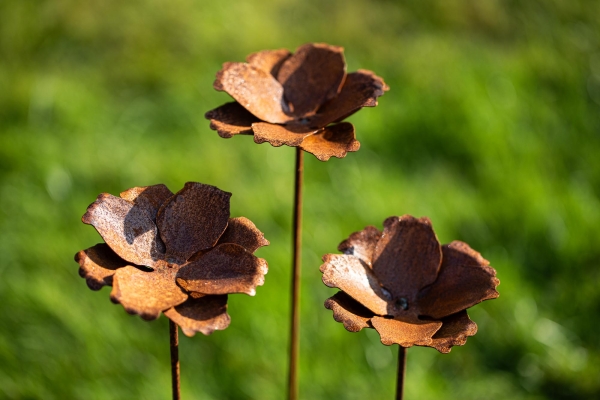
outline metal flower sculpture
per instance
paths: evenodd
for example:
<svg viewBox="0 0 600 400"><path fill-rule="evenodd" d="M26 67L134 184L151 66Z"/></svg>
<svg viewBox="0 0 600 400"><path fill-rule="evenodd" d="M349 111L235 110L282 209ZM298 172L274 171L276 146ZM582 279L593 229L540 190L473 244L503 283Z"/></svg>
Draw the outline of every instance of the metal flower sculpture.
<svg viewBox="0 0 600 400"><path fill-rule="evenodd" d="M338 249L345 254L326 254L323 258L324 263L321 267L323 283L342 290L325 302L325 307L332 310L335 321L342 322L348 331L356 332L364 328L374 328L379 334L384 345L398 344L405 348L415 345L432 347L443 353L449 353L452 346L465 344L468 336L473 336L477 330L477 325L469 319L466 309L482 301L498 297L496 272L482 256L463 242L457 241L441 246L434 232L429 219L425 217L418 219L407 215L400 217L391 217L385 220L383 232L371 226L353 234L339 245Z"/></svg>
<svg viewBox="0 0 600 400"><path fill-rule="evenodd" d="M255 143L269 142L273 146L285 145L299 148L313 154L321 161L326 161L332 156L342 158L349 152L357 151L361 145L356 139L353 125L347 122L338 123L363 107L377 106L377 98L389 89L382 79L370 71L362 70L347 74L342 48L325 44L311 43L299 47L293 55L286 49L260 51L247 57L247 63L226 62L217 74L214 86L216 90L225 91L236 100L206 113L206 118L211 121L211 126L222 138L230 138L238 134L253 134Z"/></svg>
<svg viewBox="0 0 600 400"><path fill-rule="evenodd" d="M230 194L210 185L189 182L175 195L163 184L133 188L121 193L119 197L103 193L88 208L81 221L95 227L105 242L76 253L75 260L80 264L80 273L92 290L98 290L105 285L112 286L111 300L122 305L129 314L137 314L147 320L157 319L162 312L188 336L201 332L206 335L227 328L231 320L227 312L227 294L244 293L254 296L256 286L262 285L267 271L267 261L252 254L257 248L270 244L251 221L243 217L230 218Z"/></svg>
<svg viewBox="0 0 600 400"><path fill-rule="evenodd" d="M389 89L382 79L370 71L362 70L347 74L342 48L318 43L310 43L299 47L294 54L285 49L261 51L247 56L246 63L226 62L217 74L213 87L219 91L224 91L234 98L235 102L227 103L206 113L211 129L216 130L221 137L230 138L239 134L253 135L256 143L268 142L275 147L285 145L296 148L295 186L293 228L292 303L288 386L290 400L298 399L299 307L301 256L301 219L304 151L314 154L320 161L327 161L330 157L344 158L348 152L358 151L360 145L355 136L354 125L341 121L363 107L373 107L377 105L377 99Z"/></svg>

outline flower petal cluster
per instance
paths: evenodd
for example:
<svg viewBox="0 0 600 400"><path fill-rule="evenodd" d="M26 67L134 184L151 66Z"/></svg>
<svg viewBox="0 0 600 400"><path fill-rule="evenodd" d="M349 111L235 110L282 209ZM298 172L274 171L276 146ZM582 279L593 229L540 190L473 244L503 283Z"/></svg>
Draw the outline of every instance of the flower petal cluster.
<svg viewBox="0 0 600 400"><path fill-rule="evenodd" d="M104 286L112 286L111 300L122 305L128 313L140 315L143 319L150 320L158 318L161 312L180 326L186 335L192 336L198 331L206 335L227 328L231 320L227 312L227 295L235 293L255 294L256 286L262 285L268 269L266 261L253 255L255 249L270 244L251 221L243 217L230 218L230 194L213 186L188 181L183 189L174 194L164 185L136 187L122 193L117 197L103 192L88 208L81 221L94 226L105 242L77 253L74 258L80 265L80 273L92 290L98 290Z"/></svg>
<svg viewBox="0 0 600 400"><path fill-rule="evenodd" d="M356 139L353 125L347 122L339 122L363 107L373 107L377 105L377 98L383 95L389 88L382 79L370 71L362 70L347 74L342 48L325 44L310 43L299 47L294 54L285 49L261 51L248 56L246 63L227 62L217 74L214 86L216 90L225 91L236 100L206 113L206 118L210 120L211 126L222 138L229 138L239 134L253 134L255 143L269 142L273 146L285 145L300 148L315 155L321 162L333 157L343 158L349 152L359 150L360 144Z"/></svg>
<svg viewBox="0 0 600 400"><path fill-rule="evenodd" d="M452 346L465 344L468 336L473 336L477 330L477 325L469 319L466 309L482 301L498 297L496 272L482 256L463 242L457 241L441 246L434 232L429 219L425 217L417 219L409 215L399 217L390 217L384 221L383 232L372 226L353 234L339 245L338 249L345 254L326 254L323 258L324 263L320 269L323 274L322 280L327 286L339 288L340 292L325 301L325 307L333 311L334 320L343 323L347 331L356 332L364 328L374 328L379 334L384 345L398 344L404 347L410 347L414 345L432 347L443 353L449 353Z"/></svg>

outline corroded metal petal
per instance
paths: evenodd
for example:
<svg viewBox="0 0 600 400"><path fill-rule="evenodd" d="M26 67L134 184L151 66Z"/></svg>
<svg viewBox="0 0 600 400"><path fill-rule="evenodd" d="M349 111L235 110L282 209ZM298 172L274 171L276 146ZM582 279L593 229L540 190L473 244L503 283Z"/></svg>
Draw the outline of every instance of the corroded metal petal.
<svg viewBox="0 0 600 400"><path fill-rule="evenodd" d="M374 313L382 316L388 314L388 303L391 298L390 294L381 287L377 278L370 269L365 265L355 256L334 254L326 254L323 258L324 263L319 269L323 273L322 280L326 286L339 288L366 307Z"/></svg>
<svg viewBox="0 0 600 400"><path fill-rule="evenodd" d="M299 47L296 52L283 63L276 78L283 85L285 100L289 103L290 112L297 117L304 116L317 110L322 104L336 96L340 90L346 76L346 67L343 52L343 48L324 44L310 43Z"/></svg>
<svg viewBox="0 0 600 400"><path fill-rule="evenodd" d="M421 288L434 282L437 276L442 259L442 255L440 245L432 228L430 220L425 217L418 219L408 215L400 217L390 217L384 221L384 228L381 239L377 243L373 257L373 270L384 287L390 291L395 301L406 299L408 309L414 309L416 305L417 294Z"/></svg>
<svg viewBox="0 0 600 400"><path fill-rule="evenodd" d="M237 102L229 102L213 110L209 111L205 114L205 118L210 119L210 128L217 131L218 134L223 138L230 138L239 134L253 134L251 124L260 120L243 107Z"/></svg>
<svg viewBox="0 0 600 400"><path fill-rule="evenodd" d="M253 253L260 247L270 245L269 241L264 238L264 234L258 229L252 221L244 217L238 217L236 218L230 218L227 228L219 240L217 244L228 243L234 243L240 245L245 248L248 252Z"/></svg>
<svg viewBox="0 0 600 400"><path fill-rule="evenodd" d="M190 337L194 336L196 332L200 332L206 335L210 335L216 330L224 330L230 325L230 317L227 313L227 295L211 295L197 298L190 296L184 303L163 312L167 317L180 326L184 334Z"/></svg>
<svg viewBox="0 0 600 400"><path fill-rule="evenodd" d="M348 74L345 82L338 96L325 104L318 110L316 115L310 119L309 124L312 126L323 127L333 122L340 121L357 111L363 107L373 107L377 105L377 98L383 95L389 88L382 79L369 70L360 70L359 71Z"/></svg>
<svg viewBox="0 0 600 400"><path fill-rule="evenodd" d="M283 86L268 72L249 64L228 62L223 64L223 68L218 72L213 86L217 90L226 92L251 113L262 120L273 123L284 123L292 119L285 114L282 108L283 100Z"/></svg>
<svg viewBox="0 0 600 400"><path fill-rule="evenodd" d="M196 252L208 249L214 246L226 228L229 218L229 210L231 193L223 191L214 186L193 182L187 182L184 187L162 206L158 213L157 222L161 237L166 246L167 260L181 264L186 261Z"/></svg>
<svg viewBox="0 0 600 400"><path fill-rule="evenodd" d="M430 286L424 289L419 295L419 306L421 314L437 319L466 309L482 301L499 297L496 287L500 283L496 276L496 272L482 256L463 242L455 241L442 247L443 259L437 280Z"/></svg>
<svg viewBox="0 0 600 400"><path fill-rule="evenodd" d="M299 146L307 135L309 136L317 132L317 129L313 129L300 125L288 125L284 126L260 122L252 124L252 129L254 133L254 141L259 144L266 142L270 143L273 147L278 147L282 145L286 145L292 147Z"/></svg>
<svg viewBox="0 0 600 400"><path fill-rule="evenodd" d="M350 235L348 239L344 240L338 247L338 250L346 254L353 255L357 257L367 265L372 266L373 253L377 243L381 237L381 232L373 226L368 226L361 231L355 232Z"/></svg>
<svg viewBox="0 0 600 400"><path fill-rule="evenodd" d="M155 221L159 208L174 194L163 184L158 184L156 185L141 187L135 187L120 193L120 197L147 211L153 220Z"/></svg>
<svg viewBox="0 0 600 400"><path fill-rule="evenodd" d="M452 346L461 346L465 344L467 340L467 337L475 335L477 331L477 325L468 316L466 310L455 314L442 318L442 326L435 334L432 338L430 346L435 348L442 353L449 353Z"/></svg>
<svg viewBox="0 0 600 400"><path fill-rule="evenodd" d="M344 158L348 152L356 152L360 147L360 143L356 140L354 126L346 122L329 126L324 128L315 134L308 136L300 143L300 147L304 150L315 155L321 161L326 161L331 157Z"/></svg>
<svg viewBox="0 0 600 400"><path fill-rule="evenodd" d="M369 322L374 315L371 311L353 299L347 294L341 291L325 301L325 308L332 310L334 320L343 324L346 330L353 332L357 332L364 328L370 327Z"/></svg>
<svg viewBox="0 0 600 400"><path fill-rule="evenodd" d="M256 293L256 287L264 284L264 276L268 270L266 261L253 255L241 246L233 243L227 243L219 245L196 260L182 267L177 274L177 283L187 291L212 294L245 293L252 296Z"/></svg>
<svg viewBox="0 0 600 400"><path fill-rule="evenodd" d="M75 256L75 260L80 266L79 273L81 277L86 279L87 286L93 290L99 290L104 286L112 286L112 277L117 269L127 266L129 264L112 251L108 245L104 243L100 243L88 249L79 251Z"/></svg>
<svg viewBox="0 0 600 400"><path fill-rule="evenodd" d="M116 303L120 303L128 313L140 315L144 320L150 320L158 318L160 312L176 306L184 302L188 297L175 282L175 277L177 273L177 268L172 268L165 265L160 265L153 271L144 271L138 268L132 266L128 266L118 269L113 277L113 288L110 296L112 301Z"/></svg>
<svg viewBox="0 0 600 400"><path fill-rule="evenodd" d="M276 77L282 64L291 54L290 50L284 49L278 49L276 50L265 50L250 54L246 59L247 62L252 65L269 73L274 77Z"/></svg>
<svg viewBox="0 0 600 400"><path fill-rule="evenodd" d="M432 336L442 327L442 322L434 321L422 324L415 324L407 323L393 319L389 319L376 316L371 319L371 323L380 335L382 344L387 345L398 344L403 347L412 347L413 345L426 346L432 344Z"/></svg>
<svg viewBox="0 0 600 400"><path fill-rule="evenodd" d="M157 227L152 217L144 207L136 205L122 198L103 193L99 195L96 201L90 205L82 218L83 222L94 226L105 241L117 255L133 264L148 266L152 267L156 261L164 257L164 248L162 242L158 238Z"/></svg>

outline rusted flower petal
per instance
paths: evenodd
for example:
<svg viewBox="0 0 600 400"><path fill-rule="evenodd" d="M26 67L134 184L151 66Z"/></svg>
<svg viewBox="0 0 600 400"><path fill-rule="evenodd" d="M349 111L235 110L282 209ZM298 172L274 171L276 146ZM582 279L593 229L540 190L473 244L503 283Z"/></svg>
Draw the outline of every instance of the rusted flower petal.
<svg viewBox="0 0 600 400"><path fill-rule="evenodd" d="M377 278L373 273L371 269L361 263L359 259L353 256L346 255L326 254L323 258L324 263L319 269L323 273L322 280L326 286L338 288L343 291L362 304L374 313L380 315L388 315L388 306L391 296L386 292L382 288Z"/></svg>
<svg viewBox="0 0 600 400"><path fill-rule="evenodd" d="M105 243L100 243L90 248L78 252L75 256L75 260L80 266L79 273L81 277L86 279L87 286L93 290L99 290L104 286L112 286L112 277L117 269L127 266L128 263L115 254Z"/></svg>
<svg viewBox="0 0 600 400"><path fill-rule="evenodd" d="M465 243L457 241L441 247L428 219L406 215L401 217L391 217L385 220L383 233L371 226L353 234L338 246L344 255L327 254L323 258L326 264L322 265L323 281L327 286L339 288L343 291L326 301L326 308L334 310L334 320L343 323L349 331L357 331L368 326L376 329L380 335L382 343L387 345L396 344L405 347L416 345L433 347L443 353L448 353L453 346L466 344L467 337L476 334L477 325L469 319L466 309L479 302L497 297L496 287L499 283L495 271L484 258ZM368 263L372 260L372 268Z"/></svg>
<svg viewBox="0 0 600 400"><path fill-rule="evenodd" d="M356 140L354 126L346 122L326 127L314 135L306 136L299 146L304 150L315 155L321 161L326 161L331 157L344 158L348 152L356 152L360 147L360 143Z"/></svg>
<svg viewBox="0 0 600 400"><path fill-rule="evenodd" d="M408 301L408 309L414 308L419 290L435 281L440 267L442 256L440 245L432 228L430 220L425 217L418 219L408 215L400 217L390 217L384 221L384 230L381 238L377 245L374 253L373 270L385 288L391 292L395 300L404 299Z"/></svg>
<svg viewBox="0 0 600 400"><path fill-rule="evenodd" d="M307 44L298 48L295 53L286 60L282 65L277 76L278 81L283 85L285 100L289 103L290 112L295 116L300 117L317 110L320 105L337 95L346 76L343 48L324 44Z"/></svg>
<svg viewBox="0 0 600 400"><path fill-rule="evenodd" d="M112 301L116 303L120 303L128 313L140 315L143 319L148 320L156 319L162 311L176 306L184 302L189 297L175 284L175 277L177 273L177 268L172 268L165 266L160 266L155 270L150 272L144 271L132 266L127 266L117 270L113 278L113 288L110 296Z"/></svg>
<svg viewBox="0 0 600 400"><path fill-rule="evenodd" d="M210 128L217 131L218 134L223 138L230 138L239 134L252 134L251 123L261 121L243 107L238 102L229 102L213 110L209 111L205 114L205 118L210 119Z"/></svg>
<svg viewBox="0 0 600 400"><path fill-rule="evenodd" d="M341 121L363 107L373 107L377 105L377 98L383 95L389 88L382 79L370 71L364 70L360 70L356 72L348 74L345 82L338 96L322 106L314 117L310 118L310 126L325 126L333 122Z"/></svg>
<svg viewBox="0 0 600 400"><path fill-rule="evenodd" d="M466 310L460 312L449 316L442 319L442 326L435 334L432 338L432 342L430 346L435 348L442 353L449 353L452 346L461 346L465 344L467 340L467 337L475 335L477 331L477 326L468 316Z"/></svg>
<svg viewBox="0 0 600 400"><path fill-rule="evenodd" d="M157 238L157 227L152 217L144 207L133 204L127 200L104 193L98 196L97 200L89 206L82 219L84 223L93 225L113 251L130 263L152 267L156 261L163 258L164 249L162 243Z"/></svg>
<svg viewBox="0 0 600 400"><path fill-rule="evenodd" d="M229 210L231 193L225 192L216 187L194 182L189 182L166 203L160 209L157 218L157 223L161 237L166 246L167 260L181 264L187 260L196 252L208 249L214 246L226 228L229 218Z"/></svg>
<svg viewBox="0 0 600 400"><path fill-rule="evenodd" d="M177 275L177 283L186 290L206 294L245 293L252 296L256 293L255 287L264 284L264 277L268 269L266 261L253 255L241 246L236 244L226 243L218 246L180 269Z"/></svg>
<svg viewBox="0 0 600 400"><path fill-rule="evenodd" d="M288 125L284 126L271 124L262 122L252 124L252 129L254 133L254 141L259 144L262 143L267 142L276 147L283 145L294 147L300 145L306 136L314 134L318 130L299 125Z"/></svg>
<svg viewBox="0 0 600 400"><path fill-rule="evenodd" d="M147 211L151 217L155 222L158 211L162 204L168 200L173 194L164 184L160 184L144 187L135 187L120 193L120 197Z"/></svg>
<svg viewBox="0 0 600 400"><path fill-rule="evenodd" d="M391 319L376 316L371 319L372 326L376 329L380 336L382 344L387 345L398 344L403 347L410 347L414 345L423 346L431 345L432 337L442 326L442 322L434 321L422 324L413 324Z"/></svg>
<svg viewBox="0 0 600 400"><path fill-rule="evenodd" d="M437 319L468 308L482 301L499 297L496 287L500 282L496 277L496 271L489 266L489 262L481 257L480 253L472 249L465 242L455 241L442 247L443 260L437 280L429 287L424 289L419 295L419 303L421 314Z"/></svg>
<svg viewBox="0 0 600 400"><path fill-rule="evenodd" d="M264 238L264 234L259 230L252 221L244 217L239 217L235 218L230 218L227 228L219 240L218 244L227 243L235 243L245 248L248 252L253 253L260 247L269 245L269 241Z"/></svg>
<svg viewBox="0 0 600 400"><path fill-rule="evenodd" d="M285 123L292 119L285 114L282 108L283 94L283 86L268 72L249 64L243 63L233 63L229 62L224 64L222 69L218 73L213 86L217 90L226 92L251 113L260 119L272 123Z"/></svg>
<svg viewBox="0 0 600 400"><path fill-rule="evenodd" d="M203 296L198 298L190 297L183 303L164 312L167 317L180 326L184 334L190 337L194 336L196 332L200 332L206 335L210 335L216 330L224 330L230 325L230 317L227 313L227 295Z"/></svg>
<svg viewBox="0 0 600 400"><path fill-rule="evenodd" d="M334 320L343 324L346 330L353 332L357 332L364 328L370 327L369 320L375 315L371 311L345 293L340 291L330 298L326 300L324 304L326 308L333 311Z"/></svg>
<svg viewBox="0 0 600 400"><path fill-rule="evenodd" d="M377 243L381 237L381 232L373 226L368 226L361 231L352 233L349 238L345 240L338 246L338 250L344 253L344 254L353 255L357 257L367 265L371 266L374 251Z"/></svg>
<svg viewBox="0 0 600 400"><path fill-rule="evenodd" d="M290 50L284 49L278 49L276 50L265 50L250 54L246 59L247 62L252 65L269 73L276 78L280 68L283 63L291 54Z"/></svg>

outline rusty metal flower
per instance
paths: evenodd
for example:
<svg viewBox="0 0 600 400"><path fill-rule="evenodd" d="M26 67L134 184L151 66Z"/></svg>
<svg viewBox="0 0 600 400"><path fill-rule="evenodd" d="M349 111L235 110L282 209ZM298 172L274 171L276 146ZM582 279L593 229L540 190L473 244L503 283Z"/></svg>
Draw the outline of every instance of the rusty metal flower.
<svg viewBox="0 0 600 400"><path fill-rule="evenodd" d="M77 253L74 258L80 265L80 273L92 290L98 290L106 285L112 286L111 300L122 305L128 313L140 315L143 319L150 320L158 318L161 312L181 327L185 335L192 336L198 331L206 335L227 328L230 322L227 307L227 294L238 293L254 295L256 286L262 285L268 268L266 261L252 254L257 248L270 244L251 221L243 217L230 218L230 194L212 186L188 181L182 190L174 194L163 184L126 190L117 197L106 193L100 194L95 202L90 205L82 218L83 222L94 226L105 242Z"/></svg>
<svg viewBox="0 0 600 400"><path fill-rule="evenodd" d="M322 162L333 156L341 158L351 151L357 151L361 144L356 140L353 124L341 121L363 107L373 107L377 105L377 98L390 88L371 71L363 70L347 74L342 48L325 44L311 43L299 47L293 55L286 49L260 51L247 57L247 63L226 62L217 74L214 86L216 90L225 91L236 100L206 113L206 118L211 121L211 126L222 138L229 138L239 134L253 134L255 143L269 142L273 146L285 145L300 148L315 155Z"/></svg>
<svg viewBox="0 0 600 400"><path fill-rule="evenodd" d="M325 307L333 311L333 317L349 331L356 332L364 328L376 328L384 345L398 344L403 347L410 347L414 345L433 347L444 354L450 352L452 346L465 344L468 336L473 336L477 330L477 325L469 319L466 309L482 301L498 297L496 272L482 256L463 242L457 241L441 246L434 232L429 219L425 217L419 219L407 215L400 217L391 217L385 220L383 232L372 226L353 234L339 245L338 249L345 254L326 254L323 258L324 263L320 269L323 274L323 283L342 290L325 302Z"/></svg>

